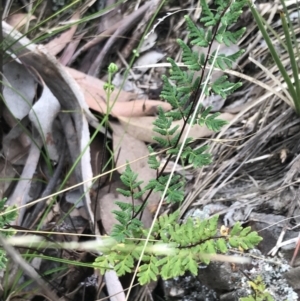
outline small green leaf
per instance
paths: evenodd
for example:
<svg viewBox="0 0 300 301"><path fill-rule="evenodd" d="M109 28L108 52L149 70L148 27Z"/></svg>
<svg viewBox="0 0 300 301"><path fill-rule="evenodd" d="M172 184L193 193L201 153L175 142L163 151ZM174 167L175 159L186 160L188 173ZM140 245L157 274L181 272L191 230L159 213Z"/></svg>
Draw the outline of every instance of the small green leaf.
<svg viewBox="0 0 300 301"><path fill-rule="evenodd" d="M243 229L240 223L241 222L236 222L232 229L231 228L230 235L233 236L239 234L242 230Z"/></svg>
<svg viewBox="0 0 300 301"><path fill-rule="evenodd" d="M229 240L229 244L233 247L237 248L239 245L239 240L235 237L230 237Z"/></svg>
<svg viewBox="0 0 300 301"><path fill-rule="evenodd" d="M226 253L228 250L226 242L227 241L223 238L219 238L218 240L217 238L216 245L218 249L221 253Z"/></svg>

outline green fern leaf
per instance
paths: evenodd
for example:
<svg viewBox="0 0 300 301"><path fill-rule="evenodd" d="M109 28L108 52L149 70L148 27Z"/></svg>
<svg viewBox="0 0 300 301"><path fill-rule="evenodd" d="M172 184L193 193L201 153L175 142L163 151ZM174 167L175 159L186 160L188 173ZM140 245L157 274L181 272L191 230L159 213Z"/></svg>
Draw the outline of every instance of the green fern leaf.
<svg viewBox="0 0 300 301"><path fill-rule="evenodd" d="M132 208L132 204L122 202L118 201L115 201L115 204L123 211L131 210Z"/></svg>
<svg viewBox="0 0 300 301"><path fill-rule="evenodd" d="M246 227L245 229L244 227L242 231L241 231L239 236L243 237L247 236L250 232L251 231L251 227Z"/></svg>
<svg viewBox="0 0 300 301"><path fill-rule="evenodd" d="M177 91L181 91L178 89L182 89L184 86L187 90L189 88L190 90L187 92L191 92L191 86L193 78L193 73L189 73L185 71L182 70L176 63L173 59L169 58L168 57L168 62L170 62L171 66L172 66L170 72L170 79L177 82Z"/></svg>
<svg viewBox="0 0 300 301"><path fill-rule="evenodd" d="M230 232L230 235L233 236L238 235L243 229L240 222L236 222Z"/></svg>
<svg viewBox="0 0 300 301"><path fill-rule="evenodd" d="M212 158L210 154L208 153L204 153L208 148L208 146L203 146L197 149L193 149L190 147L186 147L183 152L182 154L182 158L184 159L188 159L188 163L191 164L193 164L194 167L200 167L208 165L212 162Z"/></svg>
<svg viewBox="0 0 300 301"><path fill-rule="evenodd" d="M170 260L170 265L172 266L171 275L172 278L184 275L185 270L184 272L182 261L184 257L179 255L180 256L172 257Z"/></svg>
<svg viewBox="0 0 300 301"><path fill-rule="evenodd" d="M211 130L216 132L220 130L223 126L227 124L228 122L224 120L218 119L216 118L221 114L219 113L215 113L211 115L205 118L204 119L202 113L201 116L198 121L198 124L201 126L205 125L207 128Z"/></svg>
<svg viewBox="0 0 300 301"><path fill-rule="evenodd" d="M175 211L175 212L168 215L160 216L158 220L158 224L160 229L164 230L167 229L168 226L175 223L176 224L180 214L180 212L179 210Z"/></svg>
<svg viewBox="0 0 300 301"><path fill-rule="evenodd" d="M106 255L100 256L96 258L94 263L93 264L94 267L98 269L99 269L101 274L104 275L106 271L112 270L114 267L114 258L116 254L113 252L112 252L108 255L110 256Z"/></svg>
<svg viewBox="0 0 300 301"><path fill-rule="evenodd" d="M237 237L230 237L229 239L229 243L231 247L238 248L239 244L239 241Z"/></svg>
<svg viewBox="0 0 300 301"><path fill-rule="evenodd" d="M168 280L166 279L172 278L173 273L172 272L173 267L170 262L170 257L168 257L170 256L166 257L166 259L165 263L161 266L161 270L160 273L163 280Z"/></svg>
<svg viewBox="0 0 300 301"><path fill-rule="evenodd" d="M181 120L184 115L182 111L169 111L171 112L166 112L166 116L172 118L173 120L174 121Z"/></svg>
<svg viewBox="0 0 300 301"><path fill-rule="evenodd" d="M208 40L211 35L207 35L205 32L205 30L201 28L197 28L193 21L188 17L190 16L185 16L185 18L189 32L189 38L191 39L190 43L193 45L197 45L201 47L208 47L210 40Z"/></svg>
<svg viewBox="0 0 300 301"><path fill-rule="evenodd" d="M216 25L216 24L218 20L218 14L214 14L210 9L206 1L207 0L202 0L200 1L202 10L202 16L200 20L201 22L205 22L204 26L207 27Z"/></svg>
<svg viewBox="0 0 300 301"><path fill-rule="evenodd" d="M130 237L131 234L124 225L115 224L111 232L111 237L115 239L118 242L124 242L127 237Z"/></svg>
<svg viewBox="0 0 300 301"><path fill-rule="evenodd" d="M184 197L184 190L183 192L180 188L184 185L180 183L180 185L178 182L178 189L176 190L168 190L168 193L166 198L166 202L169 203L178 203L183 201Z"/></svg>
<svg viewBox="0 0 300 301"><path fill-rule="evenodd" d="M134 267L134 262L133 258L131 254L126 254L125 256L120 258L118 263L115 265L114 269L119 277L120 276L127 274L125 273L131 273L131 272Z"/></svg>
<svg viewBox="0 0 300 301"><path fill-rule="evenodd" d="M259 236L257 232L256 231L252 231L254 232L250 232L246 237L246 240L245 241L248 247L248 248L252 248L256 246L261 242L263 238Z"/></svg>
<svg viewBox="0 0 300 301"><path fill-rule="evenodd" d="M243 28L239 30L234 33L227 31L223 32L226 27L225 25L224 28L220 28L218 31L218 34L216 35L216 39L220 44L224 44L223 43L228 47L230 47L231 44L237 44L238 40L243 36L246 30L246 28Z"/></svg>
<svg viewBox="0 0 300 301"><path fill-rule="evenodd" d="M216 215L214 216L208 220L208 225L211 235L209 236L213 236L216 235L217 231L217 226L219 217L220 216Z"/></svg>
<svg viewBox="0 0 300 301"><path fill-rule="evenodd" d="M7 206L5 205L7 200L7 198L3 198L5 199L0 200L0 211L2 214L0 217L0 227L3 228L7 228L7 225L13 223L11 222L15 221L18 215L18 211L16 210L17 206L16 205L12 206ZM16 234L16 232L14 229L10 229L10 230L2 232L2 236L6 237L10 237ZM5 251L0 249L1 252L0 257L0 266L2 261L5 265L7 261L5 256L6 252Z"/></svg>
<svg viewBox="0 0 300 301"><path fill-rule="evenodd" d="M6 267L8 261L6 256L6 252L2 249L0 249L0 270L4 270Z"/></svg>
<svg viewBox="0 0 300 301"><path fill-rule="evenodd" d="M218 240L217 238L216 245L216 246L221 253L226 253L228 250L226 242L227 241L223 238L219 238Z"/></svg>
<svg viewBox="0 0 300 301"><path fill-rule="evenodd" d="M177 109L179 107L178 103L177 92L176 87L169 82L168 78L167 78L164 74L162 78L164 85L163 83L163 88L160 94L160 97L168 101L174 109Z"/></svg>
<svg viewBox="0 0 300 301"><path fill-rule="evenodd" d="M119 188L115 189L118 190L116 191L120 193L124 196L129 197L131 196L131 191Z"/></svg>
<svg viewBox="0 0 300 301"><path fill-rule="evenodd" d="M155 136L154 138L153 136L153 140L154 140L164 148L169 147L170 145L169 141L163 138Z"/></svg>
<svg viewBox="0 0 300 301"><path fill-rule="evenodd" d="M157 276L159 273L159 271L156 265L157 261L157 260L153 255L149 263L147 264L142 265L139 267L138 278L140 285L144 285L149 283L152 281L157 281Z"/></svg>
<svg viewBox="0 0 300 301"><path fill-rule="evenodd" d="M198 56L199 56L197 52L193 52L187 45L187 44L182 41L181 39L177 39L178 44L179 44L183 51L183 55L182 58L183 62L188 68L189 69L195 71L199 71L201 67L199 63L198 62Z"/></svg>
<svg viewBox="0 0 300 301"><path fill-rule="evenodd" d="M185 267L185 269L189 271L194 275L196 276L198 273L198 264L194 259L192 254L189 254L188 259L188 261Z"/></svg>
<svg viewBox="0 0 300 301"><path fill-rule="evenodd" d="M176 150L174 147L175 147L176 143L177 145L180 137L180 133L176 133L172 138L170 141L170 145L174 148L172 149L170 149L170 151L174 150L175 152L172 154L177 155L179 151L179 147L178 146ZM167 153L169 153L168 150Z"/></svg>

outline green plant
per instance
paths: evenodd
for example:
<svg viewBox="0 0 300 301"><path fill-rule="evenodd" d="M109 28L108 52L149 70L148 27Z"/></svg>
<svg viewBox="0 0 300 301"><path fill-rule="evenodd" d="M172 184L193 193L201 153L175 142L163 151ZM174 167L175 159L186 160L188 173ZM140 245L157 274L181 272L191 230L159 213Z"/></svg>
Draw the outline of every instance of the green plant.
<svg viewBox="0 0 300 301"><path fill-rule="evenodd" d="M159 218L150 229L145 229L139 217L147 204L147 200L152 191L161 192L164 200L169 203L180 203L184 198L184 191L185 179L180 175L163 175L163 171L170 160L176 158L176 164L180 158L182 164L186 163L191 164L195 167L201 167L211 163L212 157L207 151L207 144L195 149L192 144L193 139L185 137L181 143L185 129L196 124L206 127L217 132L227 122L218 118L219 113L210 114L211 108L204 108L200 103L203 95L217 94L225 98L242 85L240 82L232 84L224 74L213 82L209 81L213 68L231 68L233 63L244 51L239 51L232 55L218 55L218 50L211 52L212 42L228 45L237 42L244 32L244 28L234 32L227 28L238 20L246 0L230 1L216 1L216 10L210 9L205 0L201 0L202 14L200 21L203 27L198 28L188 16L185 17L189 33L190 45L196 45L208 49L207 54L194 52L190 46L181 40L177 40L183 52L183 69L172 58L167 59L171 66L169 77L163 76L163 89L160 96L172 105L173 110L168 113L159 108L157 119L154 123L154 132L158 134L153 138L165 151L167 158L167 164L159 171L160 164L153 149L150 145L149 166L157 171L157 177L149 181L143 189L139 187L143 183L128 165L120 178L127 189L116 189L122 194L131 199L131 203L115 202L121 209L113 211L119 224L115 225L110 236L119 243L97 258L94 264L103 273L112 268L120 275L134 271L135 261L139 260L143 263L138 270L138 277L140 284L146 284L152 280L156 280L159 274L165 279L181 275L188 271L197 275L199 262L209 264L211 254L228 252L228 248L241 248L246 250L258 244L261 239L256 232L251 232L250 227L243 229L238 222L228 235L218 235L217 216L203 221L190 218L185 222L179 222L179 211ZM164 243L170 244L168 250L172 254L164 254L160 249ZM179 120L185 121L182 128L173 123ZM141 197L144 201L142 205L135 205L135 201ZM200 76L195 76L195 71L200 71ZM150 247L155 247L155 252Z"/></svg>
<svg viewBox="0 0 300 301"><path fill-rule="evenodd" d="M250 9L260 31L266 43L274 61L277 66L280 73L287 87L288 99L290 101L289 105L294 108L297 114L300 115L300 103L299 99L300 93L299 66L297 62L299 58L299 47L295 31L289 16L289 13L285 4L285 1L280 1L283 7L283 11L280 12L280 18L284 34L284 39L283 41L275 31L271 29L267 23L256 9L252 1L248 0ZM267 27L274 35L278 40L280 44L285 50L289 57L292 70L292 77L288 72L283 64L281 59L280 54L276 49L273 42L270 37L270 35L267 31Z"/></svg>
<svg viewBox="0 0 300 301"><path fill-rule="evenodd" d="M260 275L253 281L249 281L249 286L250 284L252 291L253 289L253 294L247 297L244 297L239 300L244 301L274 301L274 298L267 292L266 287Z"/></svg>
<svg viewBox="0 0 300 301"><path fill-rule="evenodd" d="M183 52L183 61L185 67L181 68L174 60L168 59L171 66L170 77L163 76L164 87L161 96L172 105L173 110L168 113L159 108L158 117L154 125L154 131L158 134L155 138L159 145L164 148L167 159L166 165L159 171L159 162L153 149L150 145L149 166L157 171L157 177L149 182L144 189L140 189L141 182L128 165L121 178L127 189L119 189L120 193L132 199L132 204L117 202L120 209L114 212L119 223L114 228L111 235L116 241L108 248L100 251L104 254L98 257L94 264L103 274L106 270L115 269L119 275L134 271L135 261L141 260L143 264L139 269L138 277L141 284L145 284L161 275L165 279L181 275L187 270L197 275L198 265L201 262L208 264L213 254L227 252L229 248L241 248L246 249L253 248L262 239L249 228L243 229L238 222L228 234L218 234L217 217L202 221L190 218L183 222L178 219L179 211L159 218L150 229L145 229L139 218L147 204L147 200L152 191L162 192L163 198L170 203L180 203L184 198L184 191L185 179L180 175L163 175L163 171L170 160L176 157L176 162L180 159L183 163L192 164L195 168L210 164L212 157L207 151L208 146L204 145L199 148L193 146L192 138L182 139L185 129L196 124L207 127L212 130L217 131L227 122L218 119L219 113L210 114L210 108L202 107L200 101L204 95L213 93L226 97L242 85L238 83L231 83L225 75L213 82L209 81L213 68L223 69L232 67L232 63L241 55L242 50L230 56L218 55L218 50L211 52L212 43L216 41L220 44L228 45L236 42L246 29L235 32L228 30L228 26L235 23L246 0L230 1L216 1L217 10L211 10L205 0L201 0L203 14L200 20L204 28L198 28L189 17L186 17L189 32L190 44L200 46L208 49L206 57L203 53L198 54L188 45L181 40L177 40ZM173 121L184 120L183 128L175 127ZM140 206L135 205L135 200L143 197L144 203ZM10 222L17 216L7 215L6 222ZM109 94L111 89L111 82L106 87ZM195 76L195 71L200 71L201 76Z"/></svg>
<svg viewBox="0 0 300 301"><path fill-rule="evenodd" d="M229 233L218 234L218 216L205 220L189 218L184 223L178 223L179 210L169 215L162 216L156 221L151 233L149 242L142 258L142 264L139 268L138 279L141 285L146 284L153 280L155 281L160 274L164 280L182 275L188 271L197 276L199 263L209 264L211 255L218 253L226 253L229 248L240 248L247 250L254 247L260 242L262 238L258 236L257 232L251 232L250 227L242 228L240 223L236 223ZM135 261L139 259L145 243L145 239L149 233L149 229L144 229L141 225L141 221L135 220L126 230L123 226L131 217L133 210L132 205L118 202L118 204L123 211L115 212L120 223L115 229L118 234L117 238L124 243L117 243L101 256L96 259L94 266L100 269L101 273L111 269L115 270L119 276L133 271ZM124 239L127 235L128 239ZM138 209L135 205L135 210Z"/></svg>
<svg viewBox="0 0 300 301"><path fill-rule="evenodd" d="M3 229L5 228L12 222L16 219L18 214L16 210L15 211L16 206L7 206L5 205L6 201L6 198L3 198L0 202L0 211L1 215L0 216L0 228ZM5 269L7 261L6 253L1 247L0 249L0 270ZM14 230L10 230L8 231L4 231L0 234L7 238L12 236L16 233L15 232Z"/></svg>

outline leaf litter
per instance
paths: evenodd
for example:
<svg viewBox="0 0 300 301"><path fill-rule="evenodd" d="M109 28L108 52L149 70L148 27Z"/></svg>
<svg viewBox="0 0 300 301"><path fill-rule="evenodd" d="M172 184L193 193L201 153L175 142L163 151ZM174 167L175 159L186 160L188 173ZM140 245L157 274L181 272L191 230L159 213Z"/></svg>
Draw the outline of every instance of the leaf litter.
<svg viewBox="0 0 300 301"><path fill-rule="evenodd" d="M108 234L114 222L110 214L116 200L122 198L111 186L119 184L118 179L108 185L109 177L99 183L89 180L94 176L102 172L111 155L108 143L112 143L113 160L120 173L127 160L133 162L131 166L146 182L154 176L146 163L148 151L145 143L153 143L152 124L159 105L167 111L171 107L158 99L148 99L148 89L143 89L153 80L157 88L161 86L160 78L163 68L145 69L133 81L137 91L143 91L143 100L140 95L116 89L111 96L111 103L107 103L106 94L103 88L105 77L101 79L83 73L103 75L104 61L116 60L121 67L128 57L126 48L119 44L119 34L129 32L136 40L143 34L143 30L130 33L129 29L138 24L143 29L142 14L146 12L144 7L133 17L132 9L125 20L121 19L118 9L112 9L105 20L114 26L106 27L100 21L97 27L98 35L95 39L86 38L83 27L75 25L49 42L43 47L18 34L4 22L4 36L13 43L12 48L18 59L4 64L4 98L8 109L3 114L7 126L2 138L1 179L0 197L8 197L9 204L27 205L22 208L16 224L22 227L30 213L37 216L30 225L34 230L38 223L45 230L82 233L97 230L96 221L101 221ZM201 209L206 204L222 203L232 205L223 213L235 220L263 222L263 218L255 213L260 210L281 213L294 203L293 192L297 192L298 154L299 123L294 113L277 98L270 95L263 101L255 101L268 92L245 81L245 90L250 92L242 94L235 93L222 104L216 102L222 112L220 118L230 121L227 130L215 135L206 129L198 127L192 129L191 135L195 139L211 137L213 154L215 159L213 165L204 170L194 170L189 190L182 206L182 216L191 205ZM158 57L153 61L145 55L141 65L152 65L162 59L161 53L173 57L177 50L172 41L178 37L185 39L179 29L182 23L177 21L176 31L171 30L175 15L170 15L165 21L170 30L167 38L162 31L150 42L147 51ZM80 197L85 205L75 209L69 201L66 193L54 198L53 209L41 220L42 215L53 200L49 198L40 208L36 205L30 206L32 191L40 192L39 196L47 196L58 189L81 154L81 159L67 179L64 188L85 181L73 197L76 203ZM259 59L268 57L260 38L254 39L249 32L248 37L239 47L244 49L250 41L254 42L248 51ZM96 128L108 135L106 139L99 138L101 151L90 154L89 141ZM106 127L99 128L99 122L88 109L103 115L110 108L111 117L118 119L109 122L111 134ZM245 60L240 62L238 68L244 68L244 72L251 73L255 80L268 81L258 69ZM110 294L117 293L123 289L115 274L111 273L105 277ZM61 66L51 54L59 56L73 43L80 46L71 50ZM227 108L232 108L236 102L253 105L245 111L240 105L226 114ZM148 209L152 212L160 196L154 194ZM59 164L64 148L67 153L60 170ZM280 156L284 148L288 157L283 163ZM120 48L121 57L114 55L113 47ZM124 300L124 294L118 294L115 300ZM50 269L44 261L39 269ZM82 57L82 64L75 62L75 57ZM149 224L152 218L150 213L144 223ZM99 162L96 171L90 162ZM249 213L247 203L251 203L253 213ZM108 41L105 34L115 35ZM49 99L58 101L52 107ZM100 210L95 216L94 207ZM83 280L92 275L85 274ZM128 49L134 49L128 42ZM14 21L13 26L22 21ZM55 179L55 170L59 175ZM51 47L50 54L46 47ZM155 50L162 48L163 52Z"/></svg>

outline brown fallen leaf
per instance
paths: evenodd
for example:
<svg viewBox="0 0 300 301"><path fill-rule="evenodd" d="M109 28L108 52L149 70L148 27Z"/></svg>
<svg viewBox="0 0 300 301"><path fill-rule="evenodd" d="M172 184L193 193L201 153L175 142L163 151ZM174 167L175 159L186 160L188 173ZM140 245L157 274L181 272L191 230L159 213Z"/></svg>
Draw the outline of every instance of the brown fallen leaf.
<svg viewBox="0 0 300 301"><path fill-rule="evenodd" d="M96 109L99 108L97 103L93 105L93 102L95 102L95 99L100 99L102 100L106 99L106 94L104 88L105 83L101 80L69 67L65 67L67 71L74 78L81 88L84 93L86 98L86 102L93 107L94 105ZM130 100L136 99L137 95L129 92L121 91L116 90L112 92L111 97L113 100L119 95L118 102L126 102Z"/></svg>
<svg viewBox="0 0 300 301"><path fill-rule="evenodd" d="M143 116L152 115L157 112L157 107L160 106L166 111L171 110L171 104L162 101L150 100L136 100L136 95L132 93L126 92L121 90L120 92L116 90L112 93L111 98L112 105L117 96L117 100L113 106L111 110L111 115L115 117L124 116L124 117L137 116ZM105 83L97 78L87 75L86 74L71 68L66 67L66 69L70 74L74 78L81 88L84 94L86 102L90 108L99 112L105 114L107 110L106 97L106 93L103 87Z"/></svg>
<svg viewBox="0 0 300 301"><path fill-rule="evenodd" d="M20 30L26 23L36 19L37 18L33 15L29 15L25 13L16 13L18 14L13 14L8 16L7 19L7 23L16 29Z"/></svg>
<svg viewBox="0 0 300 301"><path fill-rule="evenodd" d="M153 123L157 118L154 116L145 116L143 117L134 117L130 118L124 117L118 117L119 121L126 130L127 133L139 140L151 143L156 143L152 136L160 136L159 134L153 131ZM209 130L205 127L200 126L195 124L191 129L189 133L189 137L191 137L195 139L200 138L207 137L211 136L214 132ZM228 113L223 113L217 118L229 121L233 119L235 115ZM184 122L181 120L173 122L174 126L179 124L179 128L182 128ZM186 132L187 128L186 128L181 138L181 143Z"/></svg>
<svg viewBox="0 0 300 301"><path fill-rule="evenodd" d="M72 39L77 29L78 24L74 24L67 30L52 40L48 43L44 45L50 54L55 55L56 55L63 50L66 46ZM74 14L70 20L70 21L74 21L79 20L80 16L80 12L79 11L75 13Z"/></svg>
<svg viewBox="0 0 300 301"><path fill-rule="evenodd" d="M76 37L76 38L69 42L69 43L65 48L59 59L59 62L63 65L65 66L68 65L79 44L81 40L84 36L84 33L81 34Z"/></svg>
<svg viewBox="0 0 300 301"><path fill-rule="evenodd" d="M117 167L120 167L117 172L123 173L126 167L121 165L125 165L127 161L131 162L137 160L137 161L130 164L131 169L136 173L138 173L138 179L145 182L141 185L142 189L151 179L156 179L156 171L150 168L147 162L148 158L146 157L149 153L148 149L145 143L128 134L121 125L115 122L110 122L110 125L113 130L113 147L115 159L115 163ZM156 207L160 200L160 194L154 191L150 196L148 200L148 207L152 213L155 211Z"/></svg>

